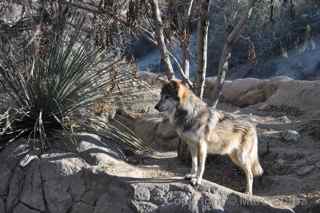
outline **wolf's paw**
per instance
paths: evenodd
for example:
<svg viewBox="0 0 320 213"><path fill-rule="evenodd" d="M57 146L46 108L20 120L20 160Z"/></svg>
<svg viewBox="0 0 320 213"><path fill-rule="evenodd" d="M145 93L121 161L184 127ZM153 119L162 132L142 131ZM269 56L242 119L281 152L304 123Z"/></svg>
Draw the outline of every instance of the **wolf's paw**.
<svg viewBox="0 0 320 213"><path fill-rule="evenodd" d="M191 178L195 178L196 175L194 174L189 173L191 174L186 174L184 177L184 179L189 180L193 179Z"/></svg>
<svg viewBox="0 0 320 213"><path fill-rule="evenodd" d="M191 185L195 186L196 187L200 185L201 185L202 179L200 178L191 178Z"/></svg>

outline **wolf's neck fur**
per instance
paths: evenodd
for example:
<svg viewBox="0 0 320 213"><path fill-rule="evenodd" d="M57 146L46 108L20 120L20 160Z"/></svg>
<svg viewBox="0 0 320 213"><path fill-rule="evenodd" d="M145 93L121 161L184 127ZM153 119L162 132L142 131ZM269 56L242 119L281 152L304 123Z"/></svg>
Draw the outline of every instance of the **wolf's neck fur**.
<svg viewBox="0 0 320 213"><path fill-rule="evenodd" d="M177 127L183 131L187 131L195 127L200 127L202 122L204 120L208 121L210 112L206 103L205 103L200 99L192 93L189 93L187 97L185 97L185 101L180 103L177 107L175 113L174 112L173 122Z"/></svg>

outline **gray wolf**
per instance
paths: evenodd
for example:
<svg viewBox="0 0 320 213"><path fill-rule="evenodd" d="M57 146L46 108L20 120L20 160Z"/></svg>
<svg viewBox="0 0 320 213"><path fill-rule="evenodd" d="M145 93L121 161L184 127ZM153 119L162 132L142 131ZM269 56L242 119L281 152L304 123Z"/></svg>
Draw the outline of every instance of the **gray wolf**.
<svg viewBox="0 0 320 213"><path fill-rule="evenodd" d="M168 118L171 124L175 127L178 134L188 145L192 159L192 166L191 173L185 176L191 180L192 185L197 185L201 184L202 179L205 168L205 162L208 153L224 155L228 155L232 161L244 171L246 178L246 193L252 194L253 177L262 175L263 171L258 158L258 145L257 134L255 126L249 122L228 117L222 113L215 110L211 109L189 89L180 81L176 80L172 80L163 84L161 92L161 97L155 108L160 112L164 113Z"/></svg>

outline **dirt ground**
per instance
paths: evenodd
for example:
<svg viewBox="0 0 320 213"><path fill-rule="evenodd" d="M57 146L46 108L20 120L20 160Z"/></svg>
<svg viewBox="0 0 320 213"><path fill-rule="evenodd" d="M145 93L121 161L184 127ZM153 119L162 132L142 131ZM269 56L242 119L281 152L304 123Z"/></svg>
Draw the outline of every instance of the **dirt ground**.
<svg viewBox="0 0 320 213"><path fill-rule="evenodd" d="M319 205L320 201L320 138L318 132L320 129L320 122L316 121L306 120L304 115L295 113L272 109L272 111L258 110L258 106L241 109L227 105L220 106L223 110L235 113L235 115L246 118L257 124L259 139L259 154L264 173L262 177L255 178L254 185L254 194L261 196L274 202L283 202L291 207L296 209ZM121 171L114 169L111 173L122 176L128 176L131 174L145 178L181 178L189 171L190 166L180 161L177 157L177 152L169 151L171 152L157 152L151 155L142 157L138 160L134 158L129 159L128 164L121 164ZM245 179L242 172L225 156L208 156L204 178L214 182L238 191L244 191L245 187ZM288 130L296 130L299 134L298 140L288 140L283 135ZM116 166L112 168L120 168Z"/></svg>

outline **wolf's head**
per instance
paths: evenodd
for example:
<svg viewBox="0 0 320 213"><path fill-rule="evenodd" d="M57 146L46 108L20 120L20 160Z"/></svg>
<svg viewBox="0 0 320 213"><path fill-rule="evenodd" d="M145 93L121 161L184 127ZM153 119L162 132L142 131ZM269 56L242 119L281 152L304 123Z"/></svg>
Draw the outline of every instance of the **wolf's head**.
<svg viewBox="0 0 320 213"><path fill-rule="evenodd" d="M182 104L186 101L186 97L188 96L189 90L183 85L181 81L175 80L171 80L163 85L161 92L161 97L159 101L155 107L159 112L163 112L166 114L170 114L174 112L178 106Z"/></svg>

